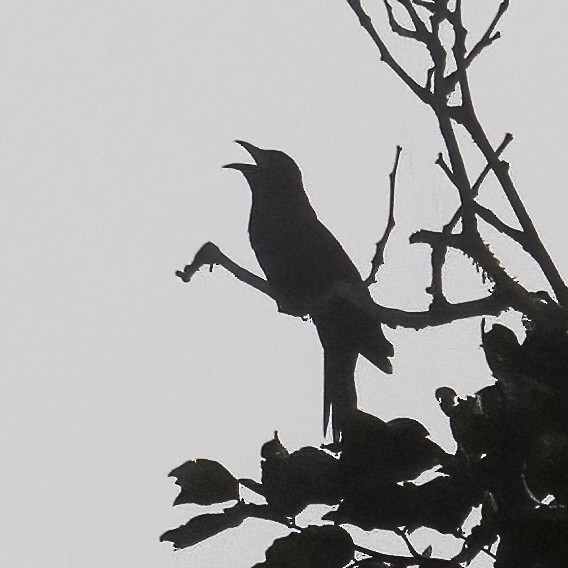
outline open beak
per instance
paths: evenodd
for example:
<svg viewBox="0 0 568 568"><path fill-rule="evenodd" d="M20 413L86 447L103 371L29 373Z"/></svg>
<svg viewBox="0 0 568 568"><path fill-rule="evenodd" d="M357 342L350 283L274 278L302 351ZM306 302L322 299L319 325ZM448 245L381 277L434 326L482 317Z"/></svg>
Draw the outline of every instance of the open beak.
<svg viewBox="0 0 568 568"><path fill-rule="evenodd" d="M234 169L240 171L244 174L253 172L257 170L258 166L262 165L264 154L264 150L261 149L247 142L240 140L236 140L235 142L242 146L251 156L255 162L255 164L234 163L228 164L223 166L223 168Z"/></svg>

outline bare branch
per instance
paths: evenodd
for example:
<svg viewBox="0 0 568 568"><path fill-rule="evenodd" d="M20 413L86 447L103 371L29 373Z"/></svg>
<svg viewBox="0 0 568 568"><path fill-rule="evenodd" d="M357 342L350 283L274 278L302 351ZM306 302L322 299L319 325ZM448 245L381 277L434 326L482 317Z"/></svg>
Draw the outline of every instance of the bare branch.
<svg viewBox="0 0 568 568"><path fill-rule="evenodd" d="M451 179L458 191L460 199L462 212L461 216L463 223L463 230L466 232L476 233L477 231L475 215L473 209L473 198L471 190L471 186L456 135L454 131L454 127L449 117L437 113L439 127L447 149L451 164L451 170L452 174Z"/></svg>
<svg viewBox="0 0 568 568"><path fill-rule="evenodd" d="M413 0L413 4L425 8L431 12L432 13L434 13L437 9L436 3L431 1L425 0Z"/></svg>
<svg viewBox="0 0 568 568"><path fill-rule="evenodd" d="M445 324L456 320L485 315L497 315L507 308L508 304L504 300L493 295L483 299L456 304L448 304L439 309L433 309L423 312L408 312L378 305L369 297L365 300L361 301L361 295L353 292L352 288L339 286L330 292L330 296L336 295L344 298L371 315L381 322L391 327L401 327L418 329ZM176 275L185 282L189 282L195 273L204 265L218 265L222 266L234 275L237 279L270 297L278 303L279 301L274 291L268 282L241 267L221 252L217 246L209 242L201 247L191 264L185 267L184 271L177 271ZM303 316L304 314L287 311L290 315ZM284 311L280 304L279 311Z"/></svg>
<svg viewBox="0 0 568 568"><path fill-rule="evenodd" d="M509 0L503 0L498 9L497 13L486 31L482 37L470 51L466 57L466 62L468 66L479 54L486 47L490 46L495 40L500 38L500 33L498 32L494 33L495 28L509 7Z"/></svg>
<svg viewBox="0 0 568 568"><path fill-rule="evenodd" d="M434 74L436 70L436 69L435 65L427 70L426 87L427 90L430 91L432 90L433 80Z"/></svg>
<svg viewBox="0 0 568 568"><path fill-rule="evenodd" d="M488 174L491 170L491 167L488 162L484 168L473 185L472 186L472 193L475 198L478 195L480 187ZM507 132L503 141L495 151L497 156L501 155L504 150L513 140L513 135Z"/></svg>
<svg viewBox="0 0 568 568"><path fill-rule="evenodd" d="M451 169L447 164L444 159L442 153L439 153L435 164L441 167L444 172L453 185L459 188L457 181Z"/></svg>
<svg viewBox="0 0 568 568"><path fill-rule="evenodd" d="M517 229L511 227L499 219L499 218L494 212L487 208L476 202L475 205L475 212L483 219L501 233L506 235L524 247L526 245L526 241L524 233Z"/></svg>
<svg viewBox="0 0 568 568"><path fill-rule="evenodd" d="M493 148L474 111L472 106L464 122L464 126L481 152L497 178L518 220L525 235L525 243L524 248L534 259L540 267L551 286L559 303L564 306L568 306L568 289L551 257L545 247L523 203L511 178L508 164L499 159L497 152Z"/></svg>
<svg viewBox="0 0 568 568"><path fill-rule="evenodd" d="M466 52L466 41L467 31L463 24L461 6L461 0L456 0L455 11L448 16L448 20L451 24L454 31L455 38L452 52L453 52L456 65L457 79L460 89L463 109L467 109L471 108L472 100L467 73Z"/></svg>
<svg viewBox="0 0 568 568"><path fill-rule="evenodd" d="M499 7L496 15L488 28L480 40L476 44L463 58L464 69L468 68L474 60L485 48L490 46L495 41L501 37L499 32L493 33L496 26L509 7L509 0L504 0ZM448 90L452 90L458 80L458 71L456 70L448 75L444 80Z"/></svg>
<svg viewBox="0 0 568 568"><path fill-rule="evenodd" d="M446 302L432 305L428 311L410 312L381 306L377 306L377 314L381 322L390 327L400 327L418 330L447 324L458 320L487 315L498 316L509 308L508 302L494 293L484 298L457 303Z"/></svg>
<svg viewBox="0 0 568 568"><path fill-rule="evenodd" d="M389 23L393 32L400 36L412 39L418 41L424 41L416 31L410 30L402 26L396 19L394 15L392 7L387 0L383 0L387 11Z"/></svg>
<svg viewBox="0 0 568 568"><path fill-rule="evenodd" d="M421 42L427 43L431 38L431 34L424 22L420 17L417 12L411 0L397 0L405 9L409 15Z"/></svg>
<svg viewBox="0 0 568 568"><path fill-rule="evenodd" d="M397 146L395 160L393 168L389 176L390 182L389 213L388 221L383 235L376 245L376 251L371 263L371 272L364 282L368 286L376 282L376 275L381 265L384 264L384 251L390 235L395 226L394 210L395 198L396 176L400 155L403 147Z"/></svg>
<svg viewBox="0 0 568 568"><path fill-rule="evenodd" d="M397 529L393 531L403 539L410 553L414 558L421 559L422 557L417 551L412 544L408 536L405 531L400 529Z"/></svg>
<svg viewBox="0 0 568 568"><path fill-rule="evenodd" d="M421 100L426 104L432 107L438 105L431 93L420 85L411 77L406 72L398 63L394 58L377 32L372 23L371 19L361 6L360 0L346 0L358 18L361 25L369 35L379 50L381 58L412 91Z"/></svg>
<svg viewBox="0 0 568 568"><path fill-rule="evenodd" d="M543 302L540 296L531 293L507 273L498 260L483 242L478 234L448 234L431 231L423 230L410 236L410 244L421 243L436 246L445 245L461 251L479 265L496 285L495 293L505 296L510 307L526 315L534 321L550 321L551 318L568 323L568 310L564 309L560 312L558 308L563 306Z"/></svg>
<svg viewBox="0 0 568 568"><path fill-rule="evenodd" d="M431 307L436 306L442 306L448 303L443 291L443 267L445 262L447 251L447 246L442 244L438 244L434 245L431 245L432 250L431 255L432 279L430 286L426 288L426 292L432 296L432 302Z"/></svg>
<svg viewBox="0 0 568 568"><path fill-rule="evenodd" d="M412 557L399 556L377 552L364 547L355 545L355 550L366 555L372 557L368 560L374 561L378 560L399 567L417 566L426 568L426 566L433 568L435 566L451 568L459 568L459 565L452 560L436 558L429 558L410 556ZM369 563L365 560L361 560L355 566L369 566Z"/></svg>
<svg viewBox="0 0 568 568"><path fill-rule="evenodd" d="M370 297L363 297L346 286L336 288L332 293L350 302L382 323L393 328L399 327L410 328L417 330L446 324L457 320L486 315L498 315L510 307L509 299L496 290L486 297L475 300L456 303L445 302L437 304L432 303L427 311L407 311L383 306L374 302Z"/></svg>
<svg viewBox="0 0 568 568"><path fill-rule="evenodd" d="M478 196L481 185L486 177L491 170L490 164L487 164L482 171L475 182L472 186L472 193L474 197ZM451 233L461 218L462 209L461 205L456 211L449 222L444 226L443 231L446 234ZM509 143L513 140L513 136L507 132L503 141L496 150L497 156L500 156Z"/></svg>

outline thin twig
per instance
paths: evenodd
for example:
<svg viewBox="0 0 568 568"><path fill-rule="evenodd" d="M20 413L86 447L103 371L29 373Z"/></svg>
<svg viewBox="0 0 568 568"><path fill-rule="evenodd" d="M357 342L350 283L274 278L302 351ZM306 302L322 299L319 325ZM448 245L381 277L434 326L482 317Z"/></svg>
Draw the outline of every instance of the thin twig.
<svg viewBox="0 0 568 568"><path fill-rule="evenodd" d="M568 288L562 279L548 252L544 246L528 213L510 177L508 164L499 159L477 117L472 102L466 69L465 56L465 40L466 32L461 19L461 2L457 0L456 5L455 17L452 22L456 38L454 46L454 52L458 74L458 80L462 94L462 104L464 111L462 117L462 123L494 172L508 199L520 223L524 233L524 248L535 260L540 266L552 287L561 305L568 305ZM508 0L503 1L486 34L491 35L498 22L509 6ZM466 231L467 210L463 209L462 217L464 225Z"/></svg>
<svg viewBox="0 0 568 568"><path fill-rule="evenodd" d="M491 551L488 547L482 547L479 551L484 553L494 559L497 559L497 556L493 553ZM459 562L464 560L461 560L461 559L464 552L463 550L459 554L454 557L454 561L455 560ZM467 537L464 537L466 536L459 534L461 535L456 535L458 539L459 538L465 541L467 541Z"/></svg>
<svg viewBox="0 0 568 568"><path fill-rule="evenodd" d="M558 305L550 306L541 302L525 288L510 276L505 271L498 260L483 242L478 234L445 234L441 232L422 230L411 235L410 243L423 243L435 246L442 244L460 250L479 265L496 285L496 292L506 297L510 306L534 320L548 321L552 317L568 324L568 311L563 309L560 313Z"/></svg>
<svg viewBox="0 0 568 568"><path fill-rule="evenodd" d="M508 164L500 160L488 139L473 110L464 124L466 129L494 172L526 236L526 244L525 249L534 259L540 267L551 286L559 303L564 306L568 306L568 289L552 259L541 240L537 230L524 205L510 176Z"/></svg>
<svg viewBox="0 0 568 568"><path fill-rule="evenodd" d="M484 220L498 231L507 236L524 247L526 244L525 234L521 231L510 226L505 223L492 211L476 202L475 205L475 212Z"/></svg>
<svg viewBox="0 0 568 568"><path fill-rule="evenodd" d="M466 57L466 63L468 64L486 47L487 47L500 37L499 31L494 34L495 28L508 9L510 4L509 0L503 0L499 7L497 12L493 20L484 34L476 44L469 52Z"/></svg>
<svg viewBox="0 0 568 568"><path fill-rule="evenodd" d="M413 0L413 3L426 9L433 13L436 11L436 6L435 2L430 1L426 0Z"/></svg>
<svg viewBox="0 0 568 568"><path fill-rule="evenodd" d="M484 180L491 170L491 166L487 163L486 165L472 186L472 193L474 197L477 197L480 188ZM504 150L513 140L513 135L507 132L502 142L495 151L497 156L501 155Z"/></svg>
<svg viewBox="0 0 568 568"><path fill-rule="evenodd" d="M483 50L491 45L495 41L501 37L499 32L493 33L496 26L509 7L509 0L504 0L499 7L496 15L482 37L470 51L465 55L463 60L464 68L466 69L472 64L475 59ZM458 80L458 70L451 72L445 79L445 82L448 92L453 89Z"/></svg>
<svg viewBox="0 0 568 568"><path fill-rule="evenodd" d="M395 226L394 210L395 200L396 175L398 167L400 155L402 151L402 147L397 145L395 159L393 169L389 175L390 183L389 212L388 221L383 235L376 245L376 251L371 263L371 272L364 282L368 286L376 282L376 276L380 266L384 264L384 251L390 235Z"/></svg>
<svg viewBox="0 0 568 568"><path fill-rule="evenodd" d="M413 557L418 559L422 559L422 555L419 554L412 544L405 531L400 529L397 529L393 531L403 539L410 553Z"/></svg>
<svg viewBox="0 0 568 568"><path fill-rule="evenodd" d="M390 52L374 27L371 19L361 6L360 0L346 0L359 20L361 25L369 35L379 50L381 60L385 62L395 73L412 91L416 96L426 104L430 106L435 106L436 102L429 91L420 85L399 65Z"/></svg>
<svg viewBox="0 0 568 568"><path fill-rule="evenodd" d="M444 172L450 181L454 186L459 187L457 181L453 172L444 159L442 153L439 153L435 164L439 166Z"/></svg>
<svg viewBox="0 0 568 568"><path fill-rule="evenodd" d="M365 554L373 559L393 564L400 567L415 566L421 566L423 562L428 562L428 566L434 567L435 566L454 568L459 568L457 564L452 560L437 558L424 558L419 555L409 557L392 555L379 552L363 547L355 545L355 551Z"/></svg>
<svg viewBox="0 0 568 568"><path fill-rule="evenodd" d="M273 511L269 505L259 505L251 503L240 502L232 508L238 509L243 518L249 517L253 517L278 523L301 533L305 528L300 526L291 518L283 516ZM416 565L418 560L421 558L401 556L388 554L355 545L354 550L371 557L374 559L396 564L398 566L409 566ZM445 566L452 567L456 566L454 562L450 560L434 558L428 560L433 562L440 566Z"/></svg>
<svg viewBox="0 0 568 568"><path fill-rule="evenodd" d="M487 164L482 171L475 182L472 186L472 193L474 197L477 197L482 184L488 174L491 170L491 166ZM460 205L448 223L444 226L443 231L446 234L450 234L453 230L461 218L462 209ZM497 156L500 156L504 150L513 139L511 134L507 133L503 141L496 150Z"/></svg>
<svg viewBox="0 0 568 568"><path fill-rule="evenodd" d="M401 25L396 19L394 15L392 7L387 0L384 0L385 7L387 12L389 23L393 32L400 36L412 39L418 41L423 41L423 38L421 38L420 34L413 30L410 30Z"/></svg>
<svg viewBox="0 0 568 568"><path fill-rule="evenodd" d="M426 43L430 42L431 37L431 33L428 29L424 22L420 17L417 12L411 0L395 0L403 6L409 15L417 33L419 41Z"/></svg>

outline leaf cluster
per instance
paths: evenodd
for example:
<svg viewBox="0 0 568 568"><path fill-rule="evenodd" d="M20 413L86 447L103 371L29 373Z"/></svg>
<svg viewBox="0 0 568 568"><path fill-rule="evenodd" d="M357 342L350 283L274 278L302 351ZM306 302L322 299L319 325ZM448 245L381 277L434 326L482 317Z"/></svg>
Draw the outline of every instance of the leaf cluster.
<svg viewBox="0 0 568 568"><path fill-rule="evenodd" d="M221 512L200 514L162 536L160 540L172 542L176 548L187 548L255 517L289 526L291 534L276 540L266 552L266 560L254 567L339 568L346 566L465 566L481 552L492 555L491 546L500 538L497 556L504 566L553 566L568 559L568 404L562 386L568 367L568 336L562 328L528 326L525 340L520 344L512 330L497 323L488 331L482 330L482 345L496 383L460 400L450 387L441 387L435 392L442 411L448 416L457 451L450 455L431 439L426 428L419 421L403 417L388 421L358 410L352 413L340 445L319 448L306 447L290 452L276 434L261 447L260 480L238 479L219 463L205 458L189 461L170 472L181 489L173 505L189 503L204 505L236 501ZM428 550L419 555L410 542L411 533L422 526L463 539L462 551L452 559L432 558ZM369 530L378 529L392 531L406 541L410 556L397 556L357 546L343 525ZM321 525L298 526L295 519L309 504L328 505L328 510L321 518ZM478 524L466 535L463 526L473 509L480 506L481 513ZM243 487L263 499L262 505L243 499Z"/></svg>

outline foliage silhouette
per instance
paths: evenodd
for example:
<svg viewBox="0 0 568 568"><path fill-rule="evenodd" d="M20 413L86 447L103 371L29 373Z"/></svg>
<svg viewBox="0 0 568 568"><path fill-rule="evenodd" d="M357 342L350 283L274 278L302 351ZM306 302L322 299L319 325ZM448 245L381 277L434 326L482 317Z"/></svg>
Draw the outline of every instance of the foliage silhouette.
<svg viewBox="0 0 568 568"><path fill-rule="evenodd" d="M435 115L445 147L436 162L456 189L461 205L440 231L420 230L410 236L410 243L425 243L431 247L432 274L429 310L412 313L374 303L363 284L374 284L394 222L395 183L401 148L397 152L390 182L389 224L378 244L369 277L363 281L336 239L320 224L304 193L299 168L282 152L261 150L241 141L257 164L229 164L245 174L253 192L253 214L249 228L253 248L267 277L266 281L236 264L212 243L206 243L178 276L187 283L202 265L222 265L240 280L274 299L280 310L298 316L312 315L326 353L324 425L328 424L330 407L334 443L321 448L307 447L290 453L275 435L261 449L261 480L237 479L218 463L203 459L187 463L171 472L182 489L174 504L237 501L222 512L199 515L161 537L184 549L253 517L278 522L290 528L290 535L274 542L258 567L449 567L468 566L480 553L492 557L496 568L558 568L568 566L568 289L542 242L501 156L514 137L508 133L497 148L490 142L475 112L468 70L477 57L501 37L496 28L510 5L503 0L479 41L469 44L460 0L385 0L387 20L393 34L412 41L427 51L432 63L422 80L415 79L396 60L359 0L347 0L347 4L378 50L381 60ZM501 324L481 325L481 344L496 383L460 400L453 389L443 385L435 392L441 410L447 417L458 449L451 456L430 439L426 428L414 419L401 417L387 422L357 409L353 382L354 362L359 352L367 357L367 333L382 338L381 324L421 329L466 318L500 314L509 309L522 314L526 337L520 342L513 330ZM484 223L521 246L540 268L552 291L529 290L511 276L479 232ZM453 304L445 297L443 275L448 248L456 249L473 261L492 290L483 298ZM408 555L395 555L355 545L349 533L338 524L392 531L407 543ZM431 546L419 554L408 535L421 526L464 540L460 552L452 558L433 557ZM516 217L517 226L508 225L478 199L484 181L490 173L496 178ZM463 143L457 135L465 131L486 164L472 183ZM256 227L254 197L269 188L288 192L270 199L268 216ZM298 526L295 518L312 503L329 506L321 518L322 525ZM344 358L341 374L327 368L331 349ZM388 371L390 349L381 339L380 364L369 357L379 368ZM286 213L291 183L302 206L291 214ZM254 492L266 502L261 505L245 500L239 486ZM479 508L477 524L468 531L464 527L474 508ZM441 36L451 30L453 41L449 47Z"/></svg>
<svg viewBox="0 0 568 568"><path fill-rule="evenodd" d="M188 461L170 472L170 477L176 477L176 484L181 487L180 493L173 505L192 503L203 505L209 505L239 498L238 482L226 468L217 462L205 459L198 459L194 461Z"/></svg>

